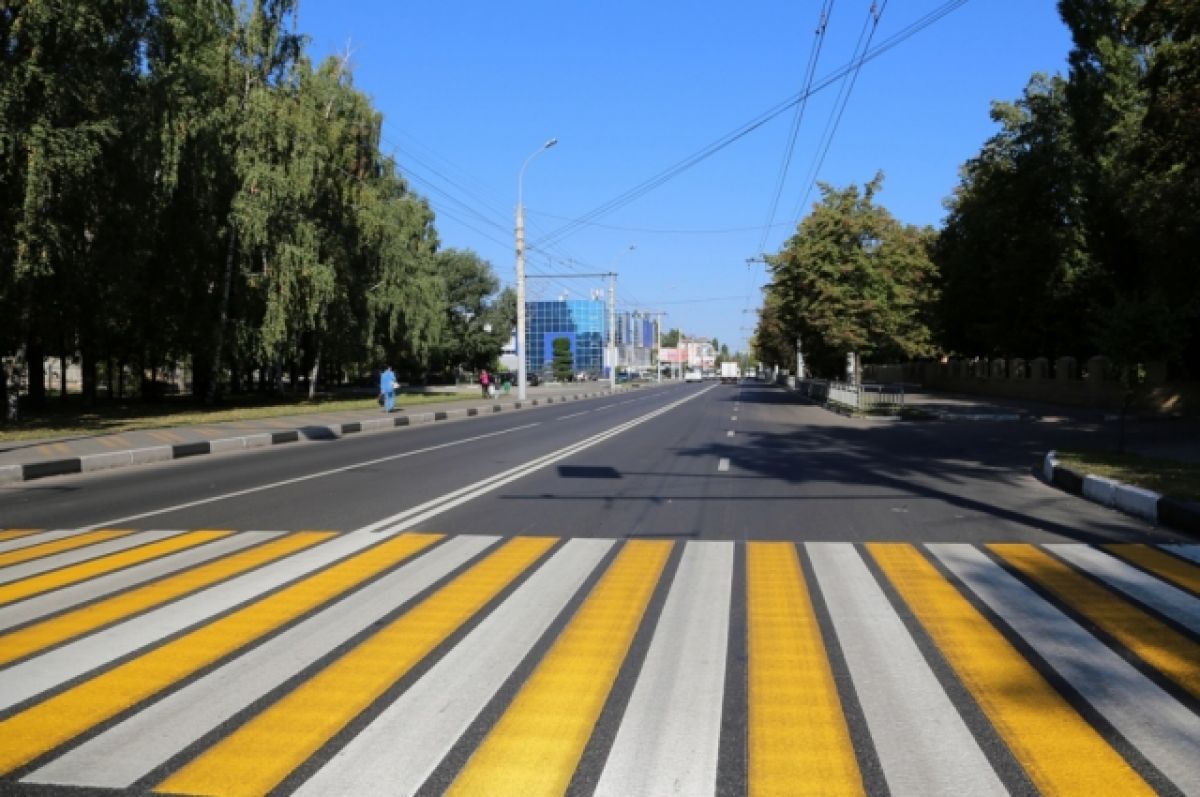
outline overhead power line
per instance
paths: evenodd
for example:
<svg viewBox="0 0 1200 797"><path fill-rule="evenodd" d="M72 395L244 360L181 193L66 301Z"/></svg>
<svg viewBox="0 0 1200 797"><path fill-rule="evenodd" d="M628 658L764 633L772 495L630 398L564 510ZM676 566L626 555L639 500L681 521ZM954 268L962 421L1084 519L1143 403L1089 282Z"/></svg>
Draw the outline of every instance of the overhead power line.
<svg viewBox="0 0 1200 797"><path fill-rule="evenodd" d="M552 232L536 243L546 245L561 240L585 224L614 211L632 202L739 140L810 96L823 90L862 65L882 55L904 41L966 4L970 0L949 0L866 52L862 57L841 67L812 86L808 91L797 94L775 106L688 157L622 194Z"/></svg>

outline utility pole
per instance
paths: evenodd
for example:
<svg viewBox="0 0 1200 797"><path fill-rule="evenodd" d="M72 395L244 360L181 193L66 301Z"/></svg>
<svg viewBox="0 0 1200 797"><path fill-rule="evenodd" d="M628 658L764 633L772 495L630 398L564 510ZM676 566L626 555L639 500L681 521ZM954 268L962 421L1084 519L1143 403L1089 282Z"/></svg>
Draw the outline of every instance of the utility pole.
<svg viewBox="0 0 1200 797"><path fill-rule="evenodd" d="M617 354L616 345L616 326L615 296L616 272L609 274L609 294L608 298L609 308L609 339L608 343L610 355L610 390L615 391L616 387Z"/></svg>
<svg viewBox="0 0 1200 797"><path fill-rule="evenodd" d="M518 173L518 183L515 232L516 255L517 327L516 331L518 364L518 398L522 401L526 400L527 378L525 327L526 321L525 293L526 295L524 218L523 201L523 178L525 170L534 158L557 143L557 138L551 138L527 158Z"/></svg>

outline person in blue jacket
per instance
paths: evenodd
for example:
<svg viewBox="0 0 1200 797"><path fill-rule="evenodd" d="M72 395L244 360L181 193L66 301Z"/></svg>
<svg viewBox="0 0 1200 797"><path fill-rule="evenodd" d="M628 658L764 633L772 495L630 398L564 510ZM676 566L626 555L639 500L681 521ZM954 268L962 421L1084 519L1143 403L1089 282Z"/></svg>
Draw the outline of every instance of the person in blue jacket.
<svg viewBox="0 0 1200 797"><path fill-rule="evenodd" d="M395 391L398 385L395 375L390 365L385 367L380 379L380 391L384 399L384 412L389 413L393 411L395 400Z"/></svg>

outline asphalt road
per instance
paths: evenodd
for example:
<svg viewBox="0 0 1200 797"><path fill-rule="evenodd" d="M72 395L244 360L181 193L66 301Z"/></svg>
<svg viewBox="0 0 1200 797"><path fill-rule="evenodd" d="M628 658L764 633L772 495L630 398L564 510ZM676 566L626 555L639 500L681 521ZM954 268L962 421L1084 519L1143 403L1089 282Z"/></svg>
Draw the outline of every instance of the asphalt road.
<svg viewBox="0 0 1200 797"><path fill-rule="evenodd" d="M0 490L0 794L147 792L202 794L572 794L625 795L791 793L801 784L820 791L899 795L1028 794L1043 792L1200 794L1200 545L1044 486L1029 473L1040 452L1090 434L1086 427L1033 423L909 423L847 419L798 402L783 390L749 385L678 385L455 422L23 485Z"/></svg>
<svg viewBox="0 0 1200 797"><path fill-rule="evenodd" d="M707 384L649 388L615 396L398 431L174 462L125 471L53 479L0 489L0 527L76 528L109 525L156 529L225 528L238 530L359 529L396 517L395 529L407 511L512 471L517 477L500 485L474 491L460 503L445 499L442 511L419 513L419 522L405 527L454 533L527 534L612 537L661 536L684 539L898 540L913 541L1085 541L1183 538L1044 486L1030 474L1040 453L1086 434L1069 426L1026 422L922 423L849 419L801 403L783 391L752 382L733 386ZM540 459L566 454L538 467Z"/></svg>

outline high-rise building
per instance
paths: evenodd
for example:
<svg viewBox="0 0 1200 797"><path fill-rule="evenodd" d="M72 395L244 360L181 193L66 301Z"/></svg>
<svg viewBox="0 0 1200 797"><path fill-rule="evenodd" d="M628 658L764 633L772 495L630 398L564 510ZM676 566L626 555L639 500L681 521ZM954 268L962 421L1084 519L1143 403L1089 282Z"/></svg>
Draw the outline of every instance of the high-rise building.
<svg viewBox="0 0 1200 797"><path fill-rule="evenodd" d="M604 352L607 344L606 331L606 305L603 299L560 300L526 302L526 366L529 372L541 374L548 378L553 374L553 341L557 338L566 338L570 343L574 373L585 372L597 379L604 374Z"/></svg>

